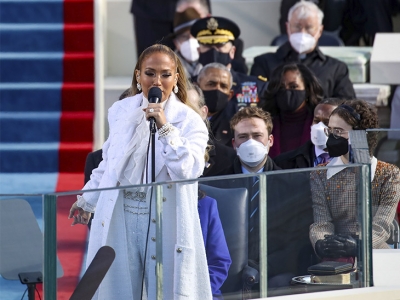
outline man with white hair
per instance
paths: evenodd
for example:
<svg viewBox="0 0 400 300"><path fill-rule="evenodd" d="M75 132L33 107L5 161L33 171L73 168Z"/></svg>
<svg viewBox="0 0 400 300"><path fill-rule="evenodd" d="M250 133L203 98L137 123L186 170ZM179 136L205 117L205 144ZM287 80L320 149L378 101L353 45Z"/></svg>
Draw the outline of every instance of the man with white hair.
<svg viewBox="0 0 400 300"><path fill-rule="evenodd" d="M331 97L351 99L355 97L353 86L349 78L349 72L346 64L336 59L323 54L318 46L318 41L321 36L323 29L322 21L324 16L322 11L312 1L300 1L293 6L289 11L286 27L289 41L284 44L277 49L276 53L269 53L263 54L254 58L254 63L251 70L251 75L260 76L269 78L274 69L282 64L292 62L300 62L309 67L320 81L324 91L324 97Z"/></svg>

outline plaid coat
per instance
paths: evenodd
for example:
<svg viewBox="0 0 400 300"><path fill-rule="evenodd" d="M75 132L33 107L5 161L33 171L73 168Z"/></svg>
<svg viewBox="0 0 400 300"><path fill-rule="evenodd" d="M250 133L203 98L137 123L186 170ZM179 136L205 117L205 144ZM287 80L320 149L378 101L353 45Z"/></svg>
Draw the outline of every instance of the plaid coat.
<svg viewBox="0 0 400 300"><path fill-rule="evenodd" d="M317 240L324 239L324 235L331 234L361 235L361 226L358 219L357 190L357 183L360 176L357 169L353 168L346 168L333 176L327 180L327 170L319 170L311 172L311 190L313 202L314 222L310 227L310 239L314 247ZM390 225L394 218L397 206L400 196L400 171L398 167L378 160L374 177L371 183L372 211L372 240L373 248L389 248L386 242L389 237L390 231Z"/></svg>

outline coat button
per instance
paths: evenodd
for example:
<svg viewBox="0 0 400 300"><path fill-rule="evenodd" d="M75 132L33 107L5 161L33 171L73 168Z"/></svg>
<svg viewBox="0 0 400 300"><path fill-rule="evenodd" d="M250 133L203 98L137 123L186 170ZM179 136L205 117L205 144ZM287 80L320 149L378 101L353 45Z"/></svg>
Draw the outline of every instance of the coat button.
<svg viewBox="0 0 400 300"><path fill-rule="evenodd" d="M164 202L168 201L167 200L166 197L163 197L162 200Z"/></svg>
<svg viewBox="0 0 400 300"><path fill-rule="evenodd" d="M172 184L168 184L167 187L169 189L173 188L172 187Z"/></svg>
<svg viewBox="0 0 400 300"><path fill-rule="evenodd" d="M157 258L155 257L157 256L153 255L152 254L151 259L155 260Z"/></svg>
<svg viewBox="0 0 400 300"><path fill-rule="evenodd" d="M152 242L153 241L156 241L156 238L155 237L151 237Z"/></svg>
<svg viewBox="0 0 400 300"><path fill-rule="evenodd" d="M152 219L152 222L155 223L156 223L156 219Z"/></svg>
<svg viewBox="0 0 400 300"><path fill-rule="evenodd" d="M102 225L104 228L104 221L102 221Z"/></svg>
<svg viewBox="0 0 400 300"><path fill-rule="evenodd" d="M182 248L178 248L177 251L179 253L183 252L182 251Z"/></svg>

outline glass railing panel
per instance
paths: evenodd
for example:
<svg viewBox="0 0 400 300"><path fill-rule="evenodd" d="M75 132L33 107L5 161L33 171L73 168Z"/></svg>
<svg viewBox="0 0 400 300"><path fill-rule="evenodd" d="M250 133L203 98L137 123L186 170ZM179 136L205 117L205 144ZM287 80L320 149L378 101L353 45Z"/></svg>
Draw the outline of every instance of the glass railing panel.
<svg viewBox="0 0 400 300"><path fill-rule="evenodd" d="M43 295L42 290L43 269L42 271L44 253L43 242L43 216L42 195L38 194L2 194L0 197L0 299L21 299L23 296L34 295L38 298L38 294Z"/></svg>
<svg viewBox="0 0 400 300"><path fill-rule="evenodd" d="M260 212L259 207L260 195L260 177L253 174L244 174L224 177L203 178L199 179L199 188L200 196L198 201L200 217L205 241L212 291L214 296L222 295L224 299L249 299L253 297L253 293L259 289L260 274L259 259L259 250L260 246L259 233ZM213 215L214 219L206 218ZM216 205L216 210L213 205L214 201Z"/></svg>
<svg viewBox="0 0 400 300"><path fill-rule="evenodd" d="M67 218L71 206L80 192L61 193L45 196L49 210L55 209L56 245L47 244L50 250L56 251L58 259L64 270L63 276L51 281L55 272L54 267L48 269L49 280L47 292L58 299L70 296L92 259L99 246L99 228L105 228L110 221L110 232L105 243L116 249L116 258L122 251L125 258L114 261L100 289L101 294L107 297L115 294L126 295L123 286L128 286L124 280L140 280L144 282L143 293L151 299L162 293L166 297L174 297L174 291L179 295L212 294L212 286L216 295L240 297L245 290L242 276L244 271L252 271L248 263L248 191L252 188L254 175L244 176L245 180L217 178L211 182L205 179L186 181L163 183L132 187L120 187L101 192L97 190L85 192L84 197L101 199L107 193L106 202L118 198L111 220L104 217L104 207L97 206L90 230L84 225L79 224L71 227L72 220ZM144 259L144 247L147 238L147 248L146 263L151 271L148 275L141 273L139 268L128 268L133 258L139 263ZM151 217L146 213L151 192L151 185L153 189ZM217 186L225 187L229 185L233 187L232 194L224 190L212 190ZM138 244L130 245L127 252L126 242L133 237ZM88 235L92 235L89 240L94 246L86 251L86 243ZM48 266L54 265L54 254L48 261ZM52 197L56 198L56 208L51 208ZM107 277L118 277L119 281L110 281ZM231 235L225 239L224 228ZM231 267L230 250L234 259ZM209 266L212 277L210 286ZM192 281L196 277L200 283ZM51 228L53 220L49 217ZM154 268L159 273L155 276ZM229 241L230 248L225 244ZM156 210L158 197L159 204ZM113 222L120 218L119 222ZM241 231L243 235L240 240Z"/></svg>
<svg viewBox="0 0 400 300"><path fill-rule="evenodd" d="M260 296L275 296L343 289L362 287L371 285L372 272L371 267L371 228L372 222L369 218L370 198L369 165L364 166L353 164L345 168L339 167L326 167L268 172L266 173L266 202L267 230L260 233L265 235L267 247L260 249L260 256L266 257L267 269L261 267L261 275L265 275L260 285ZM339 275L328 269L337 265L341 269ZM264 238L261 234L260 241Z"/></svg>
<svg viewBox="0 0 400 300"><path fill-rule="evenodd" d="M116 201L118 209L105 213L106 206L97 206L93 225L100 230L109 223L111 232L117 232L99 243L101 235L98 231L81 224L70 227L73 219L68 219L69 209L82 191L44 195L45 244L44 293L53 300L71 296L100 245L107 244L116 248L117 258L121 250L127 256L127 246L119 247L134 236L141 246L131 245L129 249L136 249L138 254L130 257L142 259L147 238L146 262L152 271L148 277L136 269L129 268L130 259L125 257L122 264L116 259L113 263L120 279L122 269L127 278L143 278L144 285L143 292L150 297L159 295L192 294L204 290L204 284L216 295L220 294L226 299L253 298L266 295L272 296L342 288L350 288L349 284L310 284L296 282L295 277L308 276L307 269L321 260L315 253L309 237L309 226L314 223L313 202L311 195L310 175L317 170L313 168L305 170L277 171L258 174L227 176L132 187L120 187L103 191L87 191L84 196L90 199L102 198L103 203ZM358 202L356 210L360 233L357 242L357 281L351 284L351 288L369 285L369 277L372 273L368 264L368 237L363 231L369 222L362 218L361 210L367 211L364 202ZM362 199L368 198L369 185L363 185L368 174L359 164L347 168L356 170L359 177L352 189ZM101 292L125 293L119 286L120 282L105 280ZM90 234L94 249L87 251L87 241ZM63 275L57 274L58 261L63 270ZM199 277L211 274L199 284ZM148 206L152 187L152 205ZM127 227L130 231L133 227L132 235L127 235ZM191 281L195 274L197 278L195 284ZM157 198L160 200L156 214ZM142 233L141 243L138 230ZM109 271L112 279L114 271ZM176 262L173 268L170 261ZM113 224L110 220L119 220Z"/></svg>

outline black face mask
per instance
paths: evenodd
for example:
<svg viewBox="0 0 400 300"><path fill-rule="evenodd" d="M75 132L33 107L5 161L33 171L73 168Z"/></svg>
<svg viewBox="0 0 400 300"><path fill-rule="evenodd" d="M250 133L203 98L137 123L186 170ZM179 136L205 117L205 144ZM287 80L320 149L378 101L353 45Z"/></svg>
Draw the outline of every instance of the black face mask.
<svg viewBox="0 0 400 300"><path fill-rule="evenodd" d="M229 100L229 95L226 94L217 89L215 90L203 91L204 96L206 104L210 113L215 113L220 111L224 109L226 106Z"/></svg>
<svg viewBox="0 0 400 300"><path fill-rule="evenodd" d="M204 66L210 63L217 62L222 64L226 66L231 62L231 57L230 59L229 53L222 53L217 51L216 49L212 48L206 52L202 53L199 54L199 62Z"/></svg>
<svg viewBox="0 0 400 300"><path fill-rule="evenodd" d="M306 91L304 90L289 90L283 89L285 90L279 90L277 94L276 95L276 103L281 112L292 112L296 111L305 100L306 96Z"/></svg>
<svg viewBox="0 0 400 300"><path fill-rule="evenodd" d="M329 136L326 144L328 151L330 157L338 157L347 153L348 153L349 149L348 139L342 137L336 138L332 135L334 134L329 134Z"/></svg>

